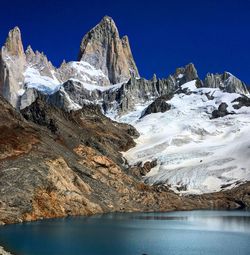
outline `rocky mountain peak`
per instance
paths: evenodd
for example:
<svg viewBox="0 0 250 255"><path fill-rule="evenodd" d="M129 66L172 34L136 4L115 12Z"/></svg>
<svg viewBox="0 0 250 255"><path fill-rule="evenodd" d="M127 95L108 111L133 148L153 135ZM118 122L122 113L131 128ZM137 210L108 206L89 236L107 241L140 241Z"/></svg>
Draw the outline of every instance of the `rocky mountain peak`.
<svg viewBox="0 0 250 255"><path fill-rule="evenodd" d="M239 79L235 76L229 72L225 72L222 74L216 74L208 73L205 78L204 82L204 86L206 87L215 88L219 88L224 91L231 93L237 93L246 95L249 94L246 84Z"/></svg>
<svg viewBox="0 0 250 255"><path fill-rule="evenodd" d="M119 38L119 33L116 25L114 21L111 17L106 15L106 16L103 17L101 21L96 27L100 26L102 30L104 28L107 32L111 32L118 36Z"/></svg>
<svg viewBox="0 0 250 255"><path fill-rule="evenodd" d="M187 77L188 75L188 77L197 79L198 78L198 74L196 69L193 63L189 63L189 64L185 66L185 73Z"/></svg>
<svg viewBox="0 0 250 255"><path fill-rule="evenodd" d="M196 69L193 63L190 63L188 64L184 67L177 68L175 73L175 77L179 77L179 78L184 76L188 79L186 80L193 80L198 78L197 70Z"/></svg>
<svg viewBox="0 0 250 255"><path fill-rule="evenodd" d="M184 67L177 68L173 76L176 82L179 86L185 83L193 80L197 80L198 86L202 86L202 82L199 78L197 71L193 63L189 63Z"/></svg>
<svg viewBox="0 0 250 255"><path fill-rule="evenodd" d="M30 45L29 45L26 50L25 52L26 58L28 61L34 58L35 57L35 53Z"/></svg>
<svg viewBox="0 0 250 255"><path fill-rule="evenodd" d="M11 55L16 56L24 56L24 51L21 36L21 32L19 28L17 27L16 27L9 31L4 47L7 52Z"/></svg>
<svg viewBox="0 0 250 255"><path fill-rule="evenodd" d="M80 50L78 60L87 62L96 68L102 70L104 74L108 76L111 84L123 82L128 80L132 76L139 77L139 74L136 65L134 61L129 43L128 37L126 35L121 39L117 28L115 23L111 17L105 16L98 25L97 25L86 34L83 38L80 46Z"/></svg>

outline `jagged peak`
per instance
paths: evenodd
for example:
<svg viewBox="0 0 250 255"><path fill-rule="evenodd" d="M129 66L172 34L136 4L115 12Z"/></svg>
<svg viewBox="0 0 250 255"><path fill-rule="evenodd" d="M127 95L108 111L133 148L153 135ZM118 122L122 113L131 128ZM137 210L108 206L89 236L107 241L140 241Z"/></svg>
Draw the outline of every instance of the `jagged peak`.
<svg viewBox="0 0 250 255"><path fill-rule="evenodd" d="M59 69L62 67L66 66L67 64L66 60L64 58L62 62L60 65Z"/></svg>
<svg viewBox="0 0 250 255"><path fill-rule="evenodd" d="M222 72L224 73L214 73L208 72L205 77L205 78L210 77L219 77L223 78L224 77L226 79L230 77L237 79L239 79L239 78L235 76L235 75L230 72L226 71Z"/></svg>
<svg viewBox="0 0 250 255"><path fill-rule="evenodd" d="M104 22L113 23L115 24L115 23L112 17L111 17L107 15L106 15L102 18L101 23L103 22L106 23Z"/></svg>
<svg viewBox="0 0 250 255"><path fill-rule="evenodd" d="M197 73L197 69L196 69L194 64L191 62L187 64L187 66L186 64L184 68L185 72L192 72Z"/></svg>
<svg viewBox="0 0 250 255"><path fill-rule="evenodd" d="M224 76L232 77L238 79L237 77L230 72L226 71L224 71Z"/></svg>
<svg viewBox="0 0 250 255"><path fill-rule="evenodd" d="M126 35L121 40L118 30L114 21L110 16L104 16L101 21L84 36L81 42L80 49L78 56L78 61L83 61L87 62L96 68L102 70L105 75L109 78L111 84L122 82L129 79L132 76L139 77L139 73L133 58L128 38Z"/></svg>
<svg viewBox="0 0 250 255"><path fill-rule="evenodd" d="M158 81L157 80L157 76L154 72L152 79L150 79L154 82Z"/></svg>
<svg viewBox="0 0 250 255"><path fill-rule="evenodd" d="M198 76L197 71L193 63L188 63L190 64L185 65L185 67L180 67L176 69L174 76L178 78L178 77L181 78L185 75L185 76L189 76L191 75L194 79L198 78Z"/></svg>
<svg viewBox="0 0 250 255"><path fill-rule="evenodd" d="M95 36L94 35L98 37L98 35L100 32L101 31L104 33L113 33L111 34L119 37L119 32L114 20L112 18L108 16L104 16L101 21L86 34L87 37Z"/></svg>
<svg viewBox="0 0 250 255"><path fill-rule="evenodd" d="M31 45L28 45L27 50L26 48L25 52L26 57L30 58L28 57L34 57L35 55L35 53L32 48Z"/></svg>
<svg viewBox="0 0 250 255"><path fill-rule="evenodd" d="M17 56L24 56L24 52L21 35L21 32L18 26L15 27L9 31L4 47L7 52L12 55Z"/></svg>
<svg viewBox="0 0 250 255"><path fill-rule="evenodd" d="M212 73L207 73L204 80L204 86L207 87L216 88L220 88L230 93L237 93L246 95L250 95L249 94L246 84L234 75L231 73L227 71L223 71L225 72L219 74L219 73L214 74Z"/></svg>

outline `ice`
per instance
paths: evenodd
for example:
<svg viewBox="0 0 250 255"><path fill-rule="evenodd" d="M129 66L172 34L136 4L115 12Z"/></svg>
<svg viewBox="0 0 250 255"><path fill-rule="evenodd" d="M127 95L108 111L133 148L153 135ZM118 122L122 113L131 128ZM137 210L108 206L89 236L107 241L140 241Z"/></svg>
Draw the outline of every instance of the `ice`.
<svg viewBox="0 0 250 255"><path fill-rule="evenodd" d="M188 89L192 91L196 90L197 88L195 84L196 84L196 80L194 80L189 82L188 82L184 84L180 87L182 87L182 89Z"/></svg>
<svg viewBox="0 0 250 255"><path fill-rule="evenodd" d="M68 63L69 68L70 68L73 70L71 79L72 78L79 77L79 79L80 81L92 84L98 84L98 81L102 79L104 79L108 80L107 76L100 70L99 69L95 69L93 66L86 62L82 61L73 61Z"/></svg>
<svg viewBox="0 0 250 255"><path fill-rule="evenodd" d="M24 73L24 77L25 77L24 81L26 88L34 88L44 93L45 94L52 94L59 89L60 85L60 83L56 78L52 78L47 76L42 76L37 69L36 69L32 67L27 67L27 68Z"/></svg>
<svg viewBox="0 0 250 255"><path fill-rule="evenodd" d="M121 87L123 83L119 83L114 85L102 86L94 85L86 82L82 82L81 80L73 78L68 79L71 80L81 84L84 88L90 91L97 90L104 92L104 91L111 90L115 90L120 88Z"/></svg>

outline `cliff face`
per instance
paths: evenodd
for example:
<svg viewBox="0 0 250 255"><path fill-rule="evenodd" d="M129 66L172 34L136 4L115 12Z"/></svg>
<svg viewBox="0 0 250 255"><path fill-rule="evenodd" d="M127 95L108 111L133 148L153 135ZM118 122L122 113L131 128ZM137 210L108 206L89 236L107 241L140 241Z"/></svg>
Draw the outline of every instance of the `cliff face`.
<svg viewBox="0 0 250 255"><path fill-rule="evenodd" d="M85 61L89 63L96 68L102 70L108 77L111 83L114 84L126 81L132 76L139 77L139 74L132 55L129 43L128 37L126 36L121 39L117 28L111 17L105 16L100 23L87 33L83 38L81 43L80 50L78 58L79 61Z"/></svg>
<svg viewBox="0 0 250 255"><path fill-rule="evenodd" d="M101 114L99 107L86 107L82 110L70 114L48 105L40 94L36 101L28 108L23 111L24 118L18 113L4 100L0 97L0 116L1 124L0 147L1 155L0 159L1 189L0 208L1 212L0 221L5 222L15 222L25 220L32 220L45 217L56 217L70 215L85 215L117 209L121 204L122 194L130 196L129 186L135 184L133 178L126 175L124 171L124 162L119 151L126 150L135 144L131 135L137 135L136 131L130 126L113 122ZM31 121L27 123L26 119Z"/></svg>
<svg viewBox="0 0 250 255"><path fill-rule="evenodd" d="M237 93L242 94L244 95L249 94L246 84L230 73L229 72L225 72L222 74L212 74L208 73L205 78L204 82L204 86L206 87L213 88L219 88L224 91L231 93Z"/></svg>
<svg viewBox="0 0 250 255"><path fill-rule="evenodd" d="M24 79L23 75L25 64L25 56L22 43L20 29L16 27L9 32L5 45L1 48L0 59L0 90L2 95L15 107L17 107L18 103L19 92L23 85Z"/></svg>

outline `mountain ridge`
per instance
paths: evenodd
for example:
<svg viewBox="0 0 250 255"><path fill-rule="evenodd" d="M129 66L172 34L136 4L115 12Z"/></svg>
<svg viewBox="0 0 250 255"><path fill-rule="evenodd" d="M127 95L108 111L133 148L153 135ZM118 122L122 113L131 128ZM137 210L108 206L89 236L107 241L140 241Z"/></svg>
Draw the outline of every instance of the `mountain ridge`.
<svg viewBox="0 0 250 255"><path fill-rule="evenodd" d="M119 32L112 18L105 16L99 23L84 36L81 43L78 61L63 62L59 68L54 67L45 54L38 51L34 52L29 45L24 53L21 37L21 30L17 27L10 31L5 43L9 46L0 59L0 91L11 103L15 107L19 108L22 103L22 96L28 88L35 88L45 93L50 94L57 90L61 85L71 79L78 79L82 84L93 85L108 86L121 81L124 83L129 82L130 77L139 78L139 73L131 52L127 35L120 39ZM227 77L227 71L220 75L216 74L207 74L203 81L198 76L197 71L191 62L186 68L190 67L186 74L180 72L185 72L184 68L177 68L175 74L173 74L175 80L181 84L191 80L190 74L195 79L199 80L200 86L211 87L217 87L222 86L226 91L237 92L244 94L248 94L247 85L231 74ZM11 59L13 50L17 53L14 62ZM184 78L178 78L177 75L184 75ZM27 98L31 92L23 96ZM171 80L171 75L167 78ZM133 102L128 104L133 105Z"/></svg>

